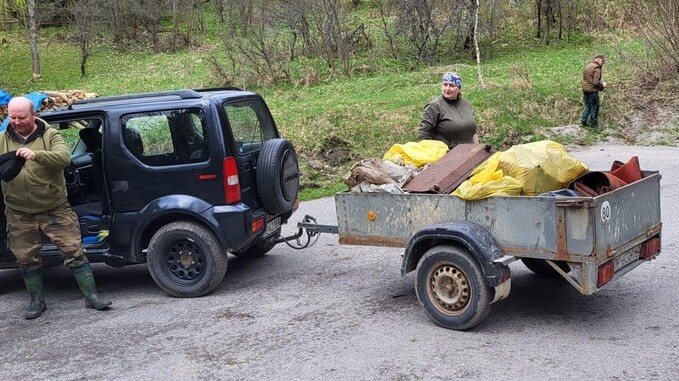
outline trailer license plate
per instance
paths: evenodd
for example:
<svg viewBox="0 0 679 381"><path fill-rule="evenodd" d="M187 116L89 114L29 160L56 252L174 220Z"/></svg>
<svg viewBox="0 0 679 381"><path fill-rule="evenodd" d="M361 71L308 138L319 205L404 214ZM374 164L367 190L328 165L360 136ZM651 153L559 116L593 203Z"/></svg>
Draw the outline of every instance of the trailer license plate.
<svg viewBox="0 0 679 381"><path fill-rule="evenodd" d="M621 269L630 263L635 261L635 260L639 259L639 247L636 247L626 252L619 256L614 259L614 266L615 270Z"/></svg>
<svg viewBox="0 0 679 381"><path fill-rule="evenodd" d="M278 217L269 221L267 224L265 232L262 236L267 237L273 234L281 228L281 217Z"/></svg>

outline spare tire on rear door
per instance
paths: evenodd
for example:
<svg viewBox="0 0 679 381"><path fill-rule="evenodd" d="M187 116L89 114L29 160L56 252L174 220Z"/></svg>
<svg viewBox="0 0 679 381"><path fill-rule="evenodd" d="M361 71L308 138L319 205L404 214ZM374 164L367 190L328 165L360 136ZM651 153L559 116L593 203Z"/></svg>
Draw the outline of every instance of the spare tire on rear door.
<svg viewBox="0 0 679 381"><path fill-rule="evenodd" d="M265 141L259 154L257 168L257 183L258 193L266 211L271 214L279 214L287 212L292 209L299 192L299 168L297 155L290 141L283 139L277 138Z"/></svg>

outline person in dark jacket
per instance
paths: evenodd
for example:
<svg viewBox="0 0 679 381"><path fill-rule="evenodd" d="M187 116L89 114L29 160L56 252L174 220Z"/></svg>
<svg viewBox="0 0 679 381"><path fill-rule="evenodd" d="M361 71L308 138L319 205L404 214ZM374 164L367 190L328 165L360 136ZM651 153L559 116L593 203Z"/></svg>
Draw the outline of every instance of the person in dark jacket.
<svg viewBox="0 0 679 381"><path fill-rule="evenodd" d="M606 85L602 78L602 67L605 62L605 56L600 54L595 56L594 60L588 63L583 70L583 76L581 84L583 93L584 107L581 118L581 127L587 127L598 128L598 117L600 105L599 91L603 91Z"/></svg>
<svg viewBox="0 0 679 381"><path fill-rule="evenodd" d="M462 80L458 73L448 72L442 76L441 95L427 104L422 115L418 131L418 140L439 140L448 145L450 149L461 143L478 143L477 127L473 110L470 104L461 97Z"/></svg>
<svg viewBox="0 0 679 381"><path fill-rule="evenodd" d="M47 123L37 117L33 103L25 97L14 97L8 104L9 124L6 130L0 133L0 154L16 151L16 156L25 159L25 164L16 177L1 183L5 205L8 245L18 263L30 297L30 302L25 314L26 319L38 318L46 309L42 272L42 261L41 254L43 233L57 247L64 260L64 265L70 268L85 298L86 307L101 310L111 305L111 301L100 297L97 292L91 268L82 246L78 218L67 201L67 191L63 170L70 164L70 154L61 134Z"/></svg>

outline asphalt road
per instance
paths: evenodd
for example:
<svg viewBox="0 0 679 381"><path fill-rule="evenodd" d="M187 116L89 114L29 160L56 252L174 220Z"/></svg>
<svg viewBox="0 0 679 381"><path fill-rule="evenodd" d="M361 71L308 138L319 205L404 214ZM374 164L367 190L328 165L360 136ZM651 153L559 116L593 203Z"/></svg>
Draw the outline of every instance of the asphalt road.
<svg viewBox="0 0 679 381"><path fill-rule="evenodd" d="M677 214L679 210L679 149L672 147L597 146L571 152L594 169L608 169L612 161L638 155L643 169L659 170L662 176L663 249L658 259L642 265L608 289L586 298L565 282L537 278L519 262L512 263L512 291L508 298L493 305L491 315L472 331L460 332L439 328L429 319L415 297L413 274L400 277L400 249L338 245L336 236L323 234L315 246L298 252L280 244L264 258L248 261L231 258L226 278L217 290L205 298L183 299L168 297L156 287L144 265L118 269L96 264L94 268L100 291L115 302L110 311L87 310L70 273L64 268L51 268L45 275L48 309L42 317L28 322L22 318L27 296L17 270L0 270L0 380L214 380L579 380L675 380L679 378L679 267L677 263ZM307 213L317 216L319 223L335 224L334 200L328 198L302 203L294 222Z"/></svg>

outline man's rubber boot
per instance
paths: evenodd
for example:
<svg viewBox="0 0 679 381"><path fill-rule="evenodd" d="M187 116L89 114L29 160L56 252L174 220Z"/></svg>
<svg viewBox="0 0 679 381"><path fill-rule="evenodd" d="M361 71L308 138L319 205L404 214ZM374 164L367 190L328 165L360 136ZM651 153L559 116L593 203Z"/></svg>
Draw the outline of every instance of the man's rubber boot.
<svg viewBox="0 0 679 381"><path fill-rule="evenodd" d="M108 307L113 303L110 300L100 297L97 292L92 271L89 262L71 269L74 276L79 286L82 293L86 299L86 308L93 308L97 310L102 310Z"/></svg>
<svg viewBox="0 0 679 381"><path fill-rule="evenodd" d="M42 314L47 308L44 298L44 289L42 273L42 269L40 268L35 270L22 270L21 273L30 297L30 302L25 314L25 319L34 319L42 315Z"/></svg>

